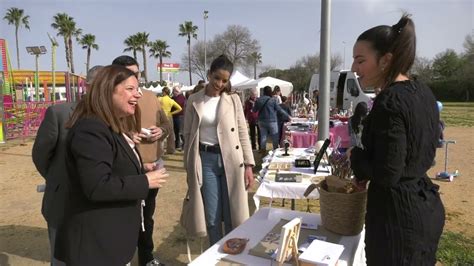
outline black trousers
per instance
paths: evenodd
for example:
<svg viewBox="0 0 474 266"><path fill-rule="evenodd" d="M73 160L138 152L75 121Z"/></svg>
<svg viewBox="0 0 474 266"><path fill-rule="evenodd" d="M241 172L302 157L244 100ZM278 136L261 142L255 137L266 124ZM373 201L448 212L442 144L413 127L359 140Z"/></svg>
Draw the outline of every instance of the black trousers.
<svg viewBox="0 0 474 266"><path fill-rule="evenodd" d="M155 210L156 200L158 189L150 189L145 201L145 205L143 209L144 222L145 232L140 228L138 243L138 258L140 266L145 266L147 262L148 262L154 259L153 252L154 247L153 238L153 234L154 222L153 217Z"/></svg>
<svg viewBox="0 0 474 266"><path fill-rule="evenodd" d="M250 140L251 142L252 150L257 150L257 145L256 143L260 143L260 131L257 122L253 123L249 123ZM258 142L257 141L258 138Z"/></svg>
<svg viewBox="0 0 474 266"><path fill-rule="evenodd" d="M175 147L176 149L180 148L184 146L184 138L182 134L182 128L184 120L184 116L182 115L178 116L173 116L173 128L175 136Z"/></svg>
<svg viewBox="0 0 474 266"><path fill-rule="evenodd" d="M438 192L438 187L427 178L415 179L411 181L402 182L398 185L390 188L381 187L372 181L369 185L366 218L366 232L365 236L367 265L418 265L435 265L437 247L445 223L445 211Z"/></svg>

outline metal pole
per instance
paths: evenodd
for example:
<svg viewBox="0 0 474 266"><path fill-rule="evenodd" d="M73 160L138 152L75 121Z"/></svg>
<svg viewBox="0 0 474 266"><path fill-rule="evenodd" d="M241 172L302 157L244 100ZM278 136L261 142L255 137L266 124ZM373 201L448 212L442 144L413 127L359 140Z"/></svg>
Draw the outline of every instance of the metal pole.
<svg viewBox="0 0 474 266"><path fill-rule="evenodd" d="M36 101L39 101L39 54L37 54L35 55L36 61L36 65L35 82L35 97Z"/></svg>
<svg viewBox="0 0 474 266"><path fill-rule="evenodd" d="M206 30L206 23L208 16L208 12L206 9L204 12L204 71L206 76L207 70L207 47Z"/></svg>
<svg viewBox="0 0 474 266"><path fill-rule="evenodd" d="M330 92L329 88L330 82L330 33L331 23L330 25L331 17L331 0L322 0L321 5L321 26L320 49L320 75L319 86L320 90L319 101L320 105L318 113L318 140L326 140L329 136L329 112Z"/></svg>
<svg viewBox="0 0 474 266"><path fill-rule="evenodd" d="M52 49L52 98L51 98L54 103L56 100L55 92L56 88L56 76L55 72L56 50L56 45L53 44Z"/></svg>
<svg viewBox="0 0 474 266"><path fill-rule="evenodd" d="M345 41L341 42L343 43L343 50L344 48L343 53L343 61L344 59L343 64L343 69L347 68L346 67L345 62L346 64L346 43Z"/></svg>

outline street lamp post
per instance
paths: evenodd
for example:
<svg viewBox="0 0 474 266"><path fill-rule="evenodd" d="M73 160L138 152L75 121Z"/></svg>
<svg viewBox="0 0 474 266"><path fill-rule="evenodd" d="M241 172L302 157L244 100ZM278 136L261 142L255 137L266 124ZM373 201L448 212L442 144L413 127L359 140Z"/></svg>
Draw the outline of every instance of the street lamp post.
<svg viewBox="0 0 474 266"><path fill-rule="evenodd" d="M35 83L35 95L36 101L39 101L39 56L46 53L47 51L45 47L46 46L32 46L30 47L26 47L27 52L32 55L35 55L36 63Z"/></svg>
<svg viewBox="0 0 474 266"><path fill-rule="evenodd" d="M204 45L204 71L206 75L207 67L207 49L206 32L206 22L208 17L208 13L209 13L206 9L204 12Z"/></svg>
<svg viewBox="0 0 474 266"><path fill-rule="evenodd" d="M346 42L345 41L341 42L343 43L343 69L347 68L346 67L345 62L346 64L346 52L345 54L346 49L345 51L346 46Z"/></svg>

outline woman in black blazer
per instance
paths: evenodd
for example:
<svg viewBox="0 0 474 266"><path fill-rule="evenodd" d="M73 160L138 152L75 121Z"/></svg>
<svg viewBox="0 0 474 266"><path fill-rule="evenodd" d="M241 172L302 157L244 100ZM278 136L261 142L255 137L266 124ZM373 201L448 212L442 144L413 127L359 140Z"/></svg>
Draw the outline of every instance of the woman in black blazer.
<svg viewBox="0 0 474 266"><path fill-rule="evenodd" d="M70 178L70 193L65 215L65 221L58 233L55 251L56 258L70 265L124 265L132 260L141 227L141 200L146 199L149 188L160 188L167 175L164 169L144 173L138 151L134 148L128 133L140 130L137 102L140 97L137 79L133 72L121 66L107 66L100 70L85 98L77 106L68 124L71 128L66 139L67 151L66 165Z"/></svg>

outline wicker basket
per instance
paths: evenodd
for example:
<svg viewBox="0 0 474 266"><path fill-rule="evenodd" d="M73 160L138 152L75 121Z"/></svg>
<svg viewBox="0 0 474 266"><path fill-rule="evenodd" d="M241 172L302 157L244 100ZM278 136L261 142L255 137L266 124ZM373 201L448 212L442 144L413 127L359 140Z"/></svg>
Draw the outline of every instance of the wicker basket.
<svg viewBox="0 0 474 266"><path fill-rule="evenodd" d="M328 192L327 189L326 181L322 180L318 189L320 194L320 212L323 226L328 230L343 235L350 236L359 234L362 230L365 220L367 195L367 191L351 193L351 194L332 192Z"/></svg>

